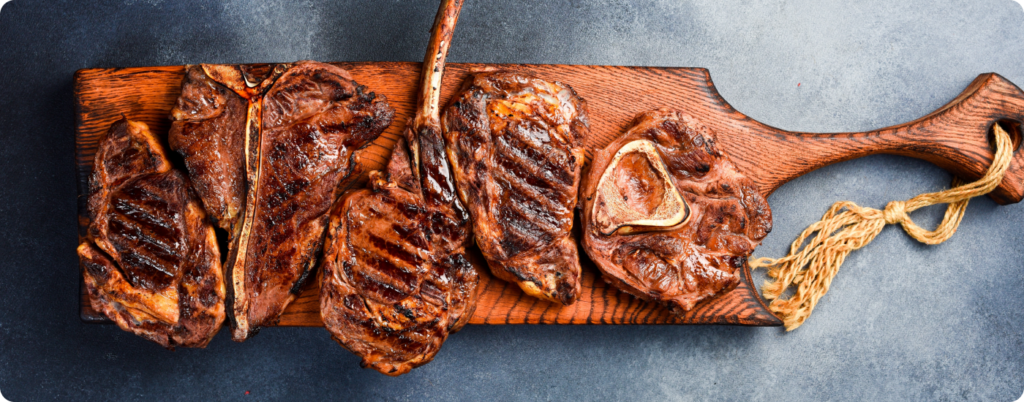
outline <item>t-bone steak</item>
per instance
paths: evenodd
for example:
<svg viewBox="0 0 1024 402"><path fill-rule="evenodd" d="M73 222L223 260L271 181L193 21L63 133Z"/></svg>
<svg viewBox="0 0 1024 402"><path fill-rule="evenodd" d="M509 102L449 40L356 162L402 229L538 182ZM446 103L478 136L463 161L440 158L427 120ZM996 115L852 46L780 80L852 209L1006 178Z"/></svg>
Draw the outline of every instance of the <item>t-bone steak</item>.
<svg viewBox="0 0 1024 402"><path fill-rule="evenodd" d="M218 224L230 232L230 247L226 264L230 279L231 313L234 340L243 341L263 327L276 323L284 309L297 295L315 265L323 243L330 208L340 196L341 184L353 171L353 152L373 142L392 121L394 111L383 96L377 96L355 82L346 70L326 63L303 61L298 63L256 66L202 65L188 68L180 97L172 115L174 121L169 141L183 157L206 205L218 213Z"/></svg>

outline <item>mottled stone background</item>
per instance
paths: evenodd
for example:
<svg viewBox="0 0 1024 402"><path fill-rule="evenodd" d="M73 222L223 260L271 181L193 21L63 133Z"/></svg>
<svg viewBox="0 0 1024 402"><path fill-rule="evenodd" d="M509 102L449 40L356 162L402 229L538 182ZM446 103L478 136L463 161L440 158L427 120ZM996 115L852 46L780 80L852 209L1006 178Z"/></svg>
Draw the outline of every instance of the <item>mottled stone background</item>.
<svg viewBox="0 0 1024 402"><path fill-rule="evenodd" d="M0 390L8 400L272 400L276 399L497 400L961 400L1012 401L1024 390L1024 205L998 206L987 198L972 202L958 234L942 246L922 246L893 226L849 260L807 324L791 334L772 328L679 326L471 326L451 337L434 362L396 380L358 367L358 359L335 344L321 328L271 328L244 344L233 343L223 331L206 350L168 351L113 327L79 322L72 94L72 74L79 68L287 61L420 61L437 1L49 1L13 0L0 11L0 323ZM978 74L993 71L1024 85L1024 10L1012 0L799 1L503 1L467 0L448 60L455 62L697 66L709 68L721 94L737 109L769 125L800 131L853 131L893 125L923 116L953 98ZM785 186L770 198L777 227L756 254L779 257L794 237L838 199L875 207L948 186L949 174L929 164L903 157L875 156L820 169ZM914 215L925 224L937 223L942 208L934 207Z"/></svg>

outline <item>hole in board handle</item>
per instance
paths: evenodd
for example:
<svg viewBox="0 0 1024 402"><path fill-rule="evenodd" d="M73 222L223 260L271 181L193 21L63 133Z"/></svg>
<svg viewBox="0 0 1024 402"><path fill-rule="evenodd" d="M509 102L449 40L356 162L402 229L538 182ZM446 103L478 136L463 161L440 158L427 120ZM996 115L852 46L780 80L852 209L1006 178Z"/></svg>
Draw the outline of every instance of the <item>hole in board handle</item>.
<svg viewBox="0 0 1024 402"><path fill-rule="evenodd" d="M1016 120L1006 119L1000 119L990 125L987 134L987 140L989 144L989 148L994 152L995 148L994 125L997 123L1001 125L1003 129L1007 131L1010 136L1012 144L1013 153L1016 153L1022 142L1022 122Z"/></svg>

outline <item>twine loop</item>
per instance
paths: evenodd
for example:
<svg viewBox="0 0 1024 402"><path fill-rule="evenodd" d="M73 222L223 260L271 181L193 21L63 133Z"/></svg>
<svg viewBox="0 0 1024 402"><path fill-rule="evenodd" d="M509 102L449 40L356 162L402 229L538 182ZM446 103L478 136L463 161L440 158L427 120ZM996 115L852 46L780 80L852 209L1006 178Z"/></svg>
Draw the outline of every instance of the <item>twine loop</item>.
<svg viewBox="0 0 1024 402"><path fill-rule="evenodd" d="M862 248L873 240L887 224L900 224L908 235L924 244L935 245L948 240L956 231L971 198L988 194L1000 184L1012 160L1012 141L1009 134L997 123L994 127L996 150L992 163L984 176L974 182L966 184L958 178L954 178L950 189L938 192L922 194L905 201L892 201L882 210L859 206L852 202L843 201L833 204L820 220L803 231L792 244L789 255L780 259L760 258L749 261L751 269L768 268L767 275L770 279L765 282L762 291L766 299L771 300L769 309L781 318L788 331L798 328L810 315L818 301L828 290L832 280L850 252ZM933 230L927 230L914 223L909 214L918 209L935 204L949 204L941 223ZM788 299L782 299L781 295L795 285L795 293Z"/></svg>
<svg viewBox="0 0 1024 402"><path fill-rule="evenodd" d="M906 210L906 203L902 201L893 201L888 203L884 210L884 220L886 224L897 224L910 219Z"/></svg>

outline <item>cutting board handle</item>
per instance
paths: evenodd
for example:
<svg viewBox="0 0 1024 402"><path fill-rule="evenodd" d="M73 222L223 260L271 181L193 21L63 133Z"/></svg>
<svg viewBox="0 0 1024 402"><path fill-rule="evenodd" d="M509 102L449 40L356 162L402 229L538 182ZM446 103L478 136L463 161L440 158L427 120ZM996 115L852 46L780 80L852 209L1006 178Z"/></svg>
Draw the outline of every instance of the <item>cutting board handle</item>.
<svg viewBox="0 0 1024 402"><path fill-rule="evenodd" d="M763 159L758 162L759 172L753 172L764 194L769 194L785 183L812 170L834 163L874 154L892 154L908 156L929 161L957 176L969 181L978 179L986 172L994 156L991 128L998 121L1012 136L1015 151L1012 162L1001 184L990 195L998 204L1020 203L1024 195L1024 153L1016 152L1021 142L1021 126L1024 121L1024 92L1011 82L995 73L986 73L979 76L958 96L940 109L912 122L867 132L824 134L788 132L758 123L740 114L741 128L749 129L748 134L754 137L750 143L735 145L746 148L741 155L760 155ZM739 165L746 165L756 161L743 161Z"/></svg>

